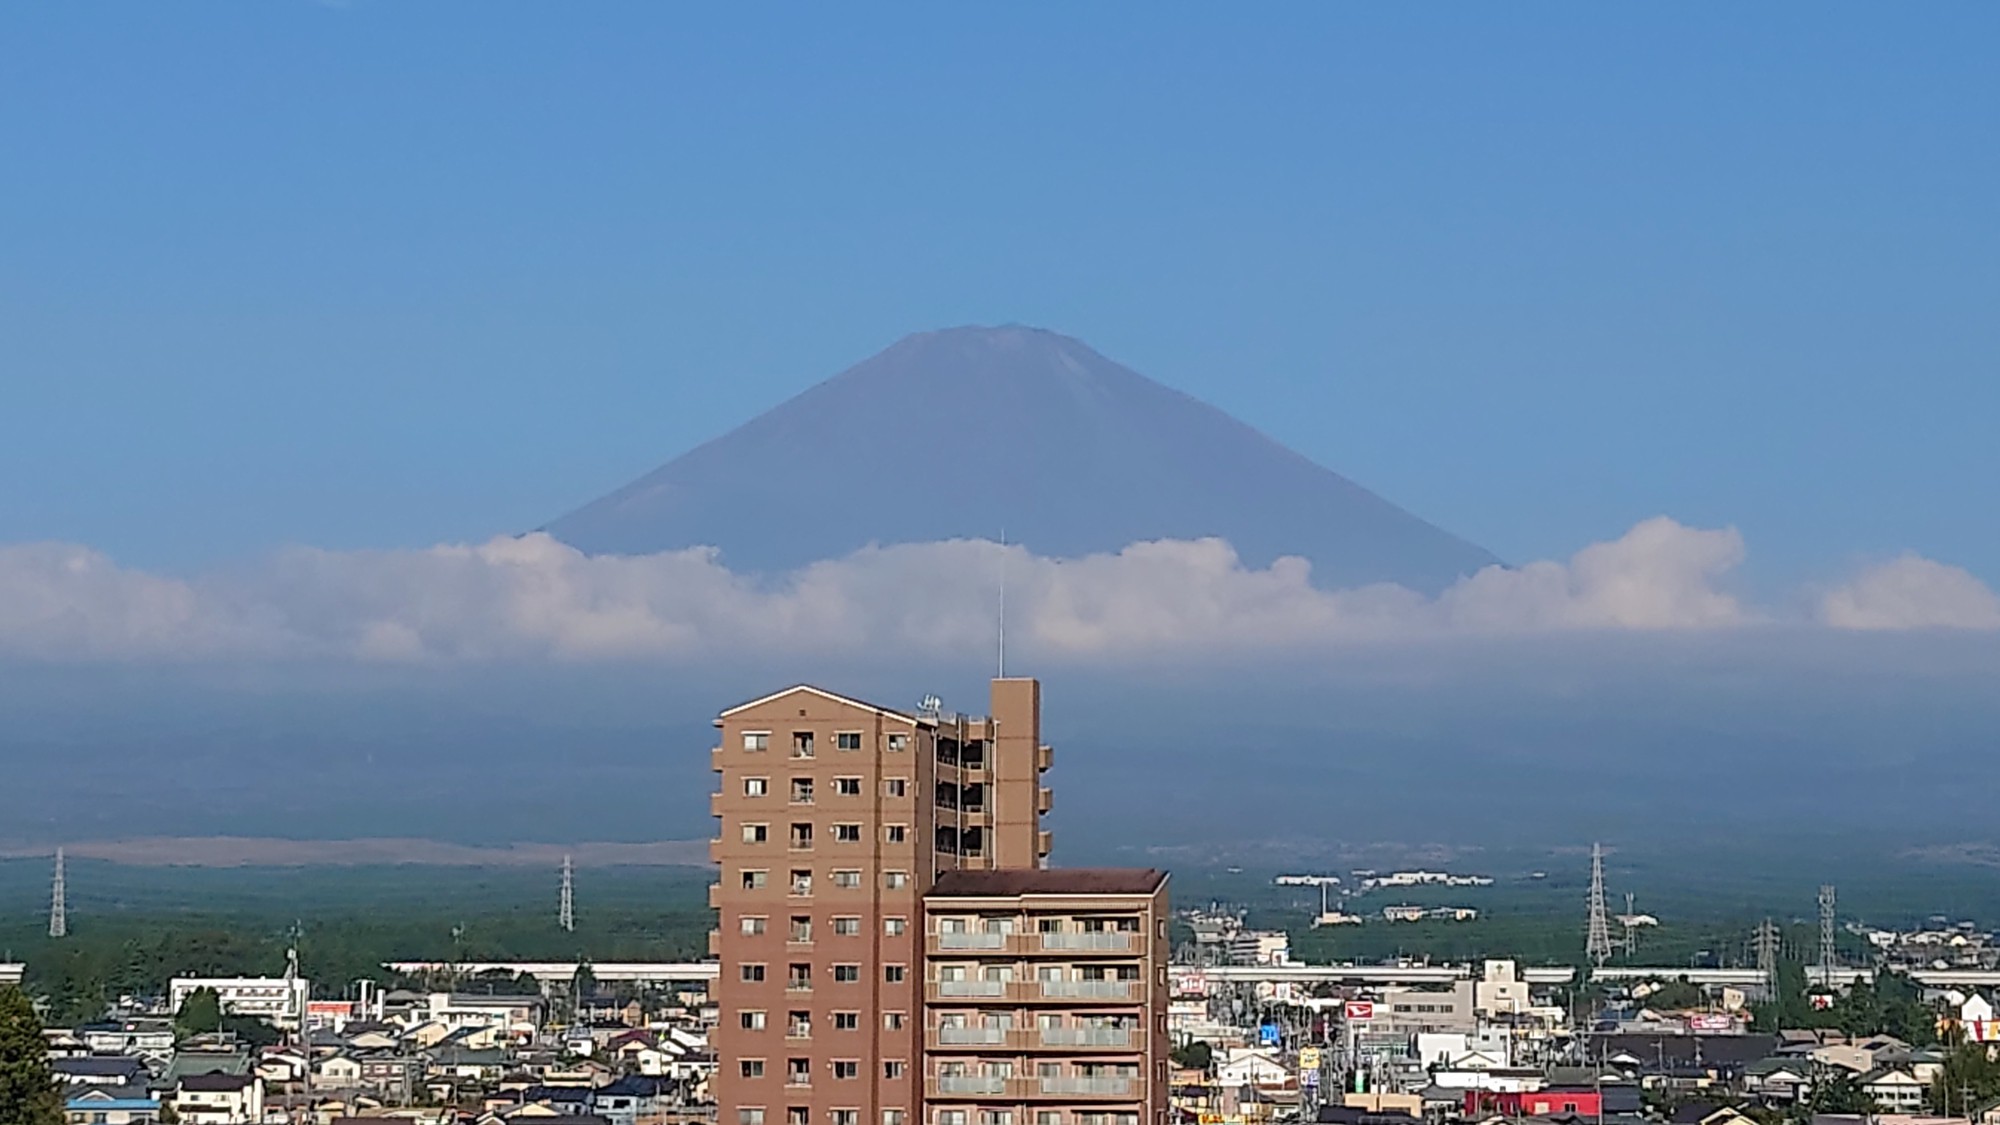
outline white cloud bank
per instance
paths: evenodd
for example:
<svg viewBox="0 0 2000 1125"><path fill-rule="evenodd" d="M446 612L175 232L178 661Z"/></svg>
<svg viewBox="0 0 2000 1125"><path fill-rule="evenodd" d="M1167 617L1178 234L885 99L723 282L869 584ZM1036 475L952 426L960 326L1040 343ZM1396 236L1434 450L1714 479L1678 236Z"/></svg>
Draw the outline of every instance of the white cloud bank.
<svg viewBox="0 0 2000 1125"><path fill-rule="evenodd" d="M1745 549L1734 529L1702 530L1657 517L1567 559L1482 571L1432 599L1389 584L1333 591L1314 589L1305 561L1285 558L1264 569L1247 568L1221 540L1139 542L1115 554L1057 561L979 540L873 548L765 583L734 574L705 548L639 557L587 557L543 535L407 551L285 550L243 571L185 580L120 568L99 552L63 543L0 547L0 656L41 660L315 658L405 661L545 658L603 660L773 652L962 652L992 645L1000 574L1006 574L1009 645L1032 653L1075 656L1241 651L1420 636L1607 630L1692 630L1742 627L1770 620L1725 589ZM1865 572L1820 600L1818 621L1836 628L2000 628L2000 598L1964 571L1908 556Z"/></svg>

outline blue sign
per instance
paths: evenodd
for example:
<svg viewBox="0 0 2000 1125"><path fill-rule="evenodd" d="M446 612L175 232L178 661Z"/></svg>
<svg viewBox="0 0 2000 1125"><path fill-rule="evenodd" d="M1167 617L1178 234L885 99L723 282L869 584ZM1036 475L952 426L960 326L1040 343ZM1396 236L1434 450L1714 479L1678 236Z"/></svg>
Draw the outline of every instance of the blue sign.
<svg viewBox="0 0 2000 1125"><path fill-rule="evenodd" d="M1273 1046L1280 1044L1282 1037L1282 1029L1277 1023L1266 1023L1260 1026L1260 1040L1264 1045Z"/></svg>

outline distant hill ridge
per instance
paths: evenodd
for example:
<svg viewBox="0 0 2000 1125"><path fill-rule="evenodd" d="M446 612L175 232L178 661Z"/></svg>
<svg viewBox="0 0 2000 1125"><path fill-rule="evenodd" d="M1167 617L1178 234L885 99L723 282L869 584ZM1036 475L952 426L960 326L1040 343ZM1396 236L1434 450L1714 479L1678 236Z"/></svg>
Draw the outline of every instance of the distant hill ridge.
<svg viewBox="0 0 2000 1125"><path fill-rule="evenodd" d="M1263 566L1282 555L1306 556L1323 588L1388 581L1431 592L1496 560L1489 552L1439 529L1214 408L1111 361L1077 340L1033 327L961 327L916 334L546 526L553 536L591 554L638 554L710 544L737 571L775 573L871 545L1006 536L1039 554L1064 558L1117 550L1137 540L1222 536L1249 565Z"/></svg>

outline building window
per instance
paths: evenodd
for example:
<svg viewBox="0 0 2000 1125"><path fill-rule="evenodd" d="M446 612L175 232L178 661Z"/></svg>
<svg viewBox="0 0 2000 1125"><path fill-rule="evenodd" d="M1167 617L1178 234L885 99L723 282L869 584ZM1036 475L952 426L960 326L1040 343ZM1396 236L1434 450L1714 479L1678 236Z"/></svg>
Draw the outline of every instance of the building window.
<svg viewBox="0 0 2000 1125"><path fill-rule="evenodd" d="M907 826L899 824L885 825L885 842L892 844L900 844L905 842L907 837Z"/></svg>
<svg viewBox="0 0 2000 1125"><path fill-rule="evenodd" d="M761 797L768 794L768 778L762 777L750 777L744 779L744 794L748 797Z"/></svg>
<svg viewBox="0 0 2000 1125"><path fill-rule="evenodd" d="M787 1060L787 1084L801 1086L810 1084L810 1077L811 1069L810 1060L802 1058L792 1058Z"/></svg>
<svg viewBox="0 0 2000 1125"><path fill-rule="evenodd" d="M791 779L790 799L792 803L808 804L813 803L814 795L813 779L808 777L795 777Z"/></svg>
<svg viewBox="0 0 2000 1125"><path fill-rule="evenodd" d="M895 937L903 935L907 929L907 920L902 917L884 917L884 931L886 936Z"/></svg>
<svg viewBox="0 0 2000 1125"><path fill-rule="evenodd" d="M905 1013L897 1011L884 1012L883 1023L885 1030L896 1031L902 1030L905 1025Z"/></svg>
<svg viewBox="0 0 2000 1125"><path fill-rule="evenodd" d="M833 978L836 983L846 983L859 982L859 964L835 964L833 968Z"/></svg>
<svg viewBox="0 0 2000 1125"><path fill-rule="evenodd" d="M901 871L890 871L885 873L884 878L885 888L893 890L905 889L909 883L909 876L907 872Z"/></svg>
<svg viewBox="0 0 2000 1125"><path fill-rule="evenodd" d="M792 850L811 850L813 842L813 825L808 822L797 822L790 825L789 846Z"/></svg>
<svg viewBox="0 0 2000 1125"><path fill-rule="evenodd" d="M857 823L834 824L834 840L838 843L857 843L861 841L862 837L861 825Z"/></svg>
<svg viewBox="0 0 2000 1125"><path fill-rule="evenodd" d="M742 1059L740 1063L740 1075L744 1078L761 1078L764 1074L764 1059Z"/></svg>
<svg viewBox="0 0 2000 1125"><path fill-rule="evenodd" d="M789 942L811 942L811 920L809 916L792 916L790 919Z"/></svg>
<svg viewBox="0 0 2000 1125"><path fill-rule="evenodd" d="M884 783L885 796L893 798L900 798L907 795L907 779L898 777L886 779Z"/></svg>
<svg viewBox="0 0 2000 1125"><path fill-rule="evenodd" d="M767 919L763 916L742 916L739 921L740 933L746 936L753 936L760 935L766 932Z"/></svg>
<svg viewBox="0 0 2000 1125"><path fill-rule="evenodd" d="M804 963L791 963L788 968L787 988L791 990L804 991L811 991L811 965Z"/></svg>
<svg viewBox="0 0 2000 1125"><path fill-rule="evenodd" d="M750 844L761 844L768 841L768 824L757 823L759 824L743 824L741 830L741 838L743 843Z"/></svg>
<svg viewBox="0 0 2000 1125"><path fill-rule="evenodd" d="M742 736L742 743L744 751L757 752L768 750L769 732L745 732Z"/></svg>
<svg viewBox="0 0 2000 1125"><path fill-rule="evenodd" d="M833 1017L834 1021L834 1031L858 1030L859 1018L859 1012L835 1012Z"/></svg>
<svg viewBox="0 0 2000 1125"><path fill-rule="evenodd" d="M811 1031L810 1024L810 1013L805 1011L793 1011L788 1013L787 1038L804 1039L810 1038Z"/></svg>
<svg viewBox="0 0 2000 1125"><path fill-rule="evenodd" d="M887 749L891 752L898 752L906 750L908 745L908 735L903 733L890 733L887 738Z"/></svg>
<svg viewBox="0 0 2000 1125"><path fill-rule="evenodd" d="M797 896L809 896L812 892L812 872L808 869L793 869L790 873L790 894Z"/></svg>
<svg viewBox="0 0 2000 1125"><path fill-rule="evenodd" d="M741 885L743 890L762 890L768 885L768 872L764 870L743 870L741 874Z"/></svg>
<svg viewBox="0 0 2000 1125"><path fill-rule="evenodd" d="M759 1031L764 1030L766 1026L766 1012L759 1010L744 1010L739 1013L740 1025L744 1030Z"/></svg>
<svg viewBox="0 0 2000 1125"><path fill-rule="evenodd" d="M963 1110L940 1110L937 1116L937 1125L967 1125L967 1112Z"/></svg>
<svg viewBox="0 0 2000 1125"><path fill-rule="evenodd" d="M812 732L795 732L793 736L791 757L795 759L809 759L814 757L814 737Z"/></svg>
<svg viewBox="0 0 2000 1125"><path fill-rule="evenodd" d="M859 917L835 917L833 921L833 931L836 936L859 936L861 921Z"/></svg>
<svg viewBox="0 0 2000 1125"><path fill-rule="evenodd" d="M788 1107L787 1112L787 1125L810 1125L809 1109L802 1107Z"/></svg>
<svg viewBox="0 0 2000 1125"><path fill-rule="evenodd" d="M980 1115L980 1125L1012 1125L1012 1110L981 1110Z"/></svg>
<svg viewBox="0 0 2000 1125"><path fill-rule="evenodd" d="M744 982L761 982L765 980L766 965L762 963L745 963L740 966L740 979Z"/></svg>
<svg viewBox="0 0 2000 1125"><path fill-rule="evenodd" d="M859 751L862 747L862 732L836 732L836 749L843 751Z"/></svg>
<svg viewBox="0 0 2000 1125"><path fill-rule="evenodd" d="M830 1112L830 1125L858 1125L858 1117L859 1111L854 1109L835 1109Z"/></svg>
<svg viewBox="0 0 2000 1125"><path fill-rule="evenodd" d="M861 887L861 873L857 870L837 870L832 873L832 879L834 886L849 889Z"/></svg>
<svg viewBox="0 0 2000 1125"><path fill-rule="evenodd" d="M902 1060L891 1060L883 1062L884 1079L891 1080L901 1079L906 1071L906 1063Z"/></svg>
<svg viewBox="0 0 2000 1125"><path fill-rule="evenodd" d="M858 1061L852 1060L835 1060L832 1065L834 1078L844 1080L858 1078Z"/></svg>
<svg viewBox="0 0 2000 1125"><path fill-rule="evenodd" d="M1053 1110L1041 1110L1036 1112L1036 1125L1061 1125L1061 1112Z"/></svg>
<svg viewBox="0 0 2000 1125"><path fill-rule="evenodd" d="M906 1125L906 1115L904 1110L897 1108L892 1109L883 1109L882 1114L882 1125Z"/></svg>
<svg viewBox="0 0 2000 1125"><path fill-rule="evenodd" d="M906 966L898 964L892 964L884 966L884 978L886 983L902 983L906 978L907 973Z"/></svg>
<svg viewBox="0 0 2000 1125"><path fill-rule="evenodd" d="M744 1107L738 1109L738 1125L764 1125L765 1119L765 1110L760 1107Z"/></svg>

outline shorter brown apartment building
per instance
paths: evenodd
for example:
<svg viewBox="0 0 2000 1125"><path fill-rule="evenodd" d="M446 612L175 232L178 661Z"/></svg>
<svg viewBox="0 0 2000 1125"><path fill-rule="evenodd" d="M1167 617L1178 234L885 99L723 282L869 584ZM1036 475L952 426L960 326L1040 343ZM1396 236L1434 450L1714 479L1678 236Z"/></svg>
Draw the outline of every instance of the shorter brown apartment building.
<svg viewBox="0 0 2000 1125"><path fill-rule="evenodd" d="M1040 684L1028 678L994 680L991 716L978 717L885 708L801 684L723 711L712 761L721 783L712 803L721 828L711 847L721 875L710 899L721 915L710 946L720 963L717 1096L720 1125L1149 1125L1164 1121L1166 881L1162 872L1046 869L1051 836L1040 827L1052 795L1040 782L1054 755L1040 740Z"/></svg>
<svg viewBox="0 0 2000 1125"><path fill-rule="evenodd" d="M930 1125L1140 1125L1164 1121L1167 1109L1166 1028L1168 937L1167 876L1153 869L1038 869L946 872L925 898L924 1103Z"/></svg>

